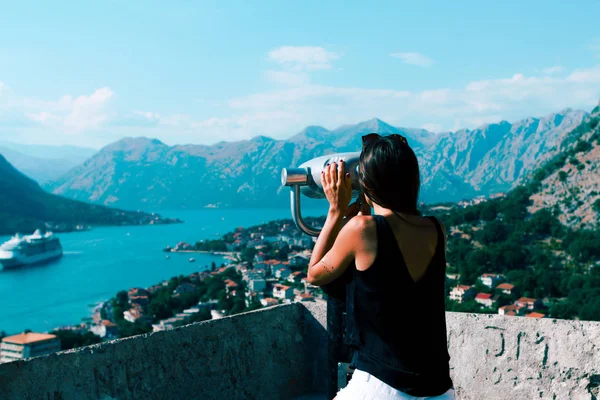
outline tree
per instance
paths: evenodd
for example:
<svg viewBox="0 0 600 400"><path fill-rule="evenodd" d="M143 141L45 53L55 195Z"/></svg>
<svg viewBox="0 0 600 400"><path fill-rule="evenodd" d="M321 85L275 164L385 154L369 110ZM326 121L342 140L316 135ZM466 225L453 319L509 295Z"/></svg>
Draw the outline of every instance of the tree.
<svg viewBox="0 0 600 400"><path fill-rule="evenodd" d="M558 175L560 182L566 182L568 175L566 172L561 170L562 171L559 171Z"/></svg>
<svg viewBox="0 0 600 400"><path fill-rule="evenodd" d="M574 149L574 151L575 153L586 152L590 151L592 149L592 145L586 141L584 140L579 140Z"/></svg>
<svg viewBox="0 0 600 400"><path fill-rule="evenodd" d="M592 207L595 212L600 213L600 199L597 199L593 204Z"/></svg>
<svg viewBox="0 0 600 400"><path fill-rule="evenodd" d="M91 332L86 332L84 335L78 332L67 330L56 330L50 333L57 336L60 341L61 345L61 350L66 350L89 345L95 344L101 342L101 338Z"/></svg>
<svg viewBox="0 0 600 400"><path fill-rule="evenodd" d="M116 301L119 306L123 308L124 308L127 306L128 300L128 293L125 291L119 291L116 296Z"/></svg>

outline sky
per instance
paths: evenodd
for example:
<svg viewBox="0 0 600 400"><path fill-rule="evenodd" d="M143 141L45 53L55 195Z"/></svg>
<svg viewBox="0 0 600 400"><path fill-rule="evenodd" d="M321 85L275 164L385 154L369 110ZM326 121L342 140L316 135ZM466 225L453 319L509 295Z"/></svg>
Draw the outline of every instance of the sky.
<svg viewBox="0 0 600 400"><path fill-rule="evenodd" d="M503 120L514 121L531 116L543 116L569 107L588 111L600 101L600 32L597 28L600 2L583 0L567 4L559 1L493 2L470 1L376 2L321 1L283 2L158 1L38 2L4 2L0 16L0 140L31 144L75 145L98 148L128 135L157 138L168 144L201 143L247 139L260 134L284 140L312 124L331 129L377 117L393 125L427 129L434 132L451 131Z"/></svg>

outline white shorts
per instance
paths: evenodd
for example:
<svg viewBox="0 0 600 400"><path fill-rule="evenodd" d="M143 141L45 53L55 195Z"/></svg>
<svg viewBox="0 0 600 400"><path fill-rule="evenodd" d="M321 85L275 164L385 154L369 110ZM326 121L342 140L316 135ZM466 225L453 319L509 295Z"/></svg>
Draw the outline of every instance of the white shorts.
<svg viewBox="0 0 600 400"><path fill-rule="evenodd" d="M455 394L454 389L450 389L442 395L429 397L417 397L409 395L390 386L380 380L374 376L366 372L357 369L355 370L349 383L346 387L339 391L335 399L338 400L369 400L373 399L382 400L418 400L422 399L441 400L455 400Z"/></svg>

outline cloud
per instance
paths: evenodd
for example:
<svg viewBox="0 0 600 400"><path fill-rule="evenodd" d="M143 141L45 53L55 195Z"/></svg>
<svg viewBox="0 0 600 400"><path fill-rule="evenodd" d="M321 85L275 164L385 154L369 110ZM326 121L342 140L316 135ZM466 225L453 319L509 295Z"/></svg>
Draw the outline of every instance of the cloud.
<svg viewBox="0 0 600 400"><path fill-rule="evenodd" d="M306 84L311 80L308 74L304 72L295 72L283 71L267 70L264 74L267 80L279 84L288 85L292 86L296 86Z"/></svg>
<svg viewBox="0 0 600 400"><path fill-rule="evenodd" d="M550 67L542 69L542 73L546 75L550 75L559 73L564 71L564 67L560 66L552 66L554 67Z"/></svg>
<svg viewBox="0 0 600 400"><path fill-rule="evenodd" d="M90 95L84 95L74 98L69 95L61 97L58 101L49 102L36 99L24 99L15 103L26 108L41 108L41 111L29 112L24 113L31 120L46 126L57 128L67 133L74 133L99 128L108 118L106 107L113 94L112 89L105 87L96 90Z"/></svg>
<svg viewBox="0 0 600 400"><path fill-rule="evenodd" d="M339 54L328 51L322 47L310 46L281 46L269 52L268 57L269 60L296 71L312 71L332 68L332 62L340 58Z"/></svg>
<svg viewBox="0 0 600 400"><path fill-rule="evenodd" d="M414 52L397 52L395 53L391 53L390 56L402 60L406 64L414 65L422 67L431 67L433 64L433 60L430 58L422 54Z"/></svg>
<svg viewBox="0 0 600 400"><path fill-rule="evenodd" d="M572 82L581 83L600 84L600 66L595 68L579 69L573 71L566 79L567 81Z"/></svg>
<svg viewBox="0 0 600 400"><path fill-rule="evenodd" d="M494 79L472 81L462 87L415 91L342 87L308 84L234 98L229 101L232 115L238 112L248 115L261 112L284 112L294 116L289 121L284 118L276 128L275 136L281 137L291 134L307 125L318 124L332 129L338 125L357 122L368 119L375 115L397 125L410 127L426 126L434 131L454 130L462 128L473 128L486 123L497 122L504 119L512 121L530 116L541 116L567 107L588 109L596 104L600 96L600 66L573 70L564 77L541 75L527 76L521 73L516 73L509 77Z"/></svg>

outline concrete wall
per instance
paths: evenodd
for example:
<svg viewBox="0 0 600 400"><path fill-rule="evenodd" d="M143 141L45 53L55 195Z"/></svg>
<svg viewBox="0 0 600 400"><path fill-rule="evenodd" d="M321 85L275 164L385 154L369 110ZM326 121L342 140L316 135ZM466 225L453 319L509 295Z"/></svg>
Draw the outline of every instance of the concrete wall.
<svg viewBox="0 0 600 400"><path fill-rule="evenodd" d="M323 304L281 306L216 321L197 324L171 331L161 332L19 362L0 365L0 398L5 399L161 399L165 398L276 399L292 398L310 392L325 393L327 334L324 330L326 311ZM600 399L600 323L452 313L447 313L448 333L452 375L459 399Z"/></svg>
<svg viewBox="0 0 600 400"><path fill-rule="evenodd" d="M316 310L315 314L321 321L300 304L292 304L214 321L195 324L173 330L138 336L24 361L19 361L0 365L0 399L189 399L284 399L311 392L326 392L325 372L327 345L327 333L324 327L324 313Z"/></svg>
<svg viewBox="0 0 600 400"><path fill-rule="evenodd" d="M459 399L600 399L600 323L575 321L543 319L533 319L521 317L506 317L494 315L447 313L448 335L453 380Z"/></svg>

